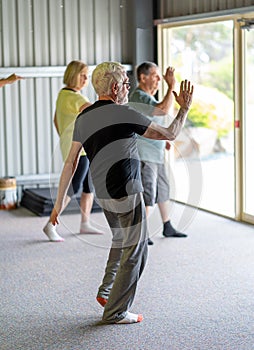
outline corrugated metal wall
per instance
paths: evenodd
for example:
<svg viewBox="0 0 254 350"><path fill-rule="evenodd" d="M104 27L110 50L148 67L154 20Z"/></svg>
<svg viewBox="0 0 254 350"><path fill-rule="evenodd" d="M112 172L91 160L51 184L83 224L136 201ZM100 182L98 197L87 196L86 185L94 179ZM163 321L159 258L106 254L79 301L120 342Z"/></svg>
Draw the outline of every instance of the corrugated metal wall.
<svg viewBox="0 0 254 350"><path fill-rule="evenodd" d="M254 5L254 0L157 0L157 12L154 19L163 19L182 16L186 16L200 14L215 12L220 11L234 10Z"/></svg>
<svg viewBox="0 0 254 350"><path fill-rule="evenodd" d="M14 72L27 78L26 79L0 89L0 177L25 175L42 174L51 172L58 173L62 166L61 157L57 157L51 170L51 158L58 144L58 138L52 123L57 94L62 85L62 76L67 63L74 59L80 59L92 66L104 60L116 60L127 64L131 54L126 48L129 44L125 25L128 12L127 0L0 0L0 78L5 77ZM96 97L91 86L83 92L93 101ZM122 42L126 44L122 50Z"/></svg>

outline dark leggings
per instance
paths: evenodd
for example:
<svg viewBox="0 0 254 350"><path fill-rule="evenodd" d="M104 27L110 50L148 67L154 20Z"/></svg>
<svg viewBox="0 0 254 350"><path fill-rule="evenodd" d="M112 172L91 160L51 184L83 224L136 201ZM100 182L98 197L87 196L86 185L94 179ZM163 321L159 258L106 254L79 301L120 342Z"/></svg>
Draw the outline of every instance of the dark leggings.
<svg viewBox="0 0 254 350"><path fill-rule="evenodd" d="M89 186L88 177L89 161L87 157L88 156L81 156L75 173L72 180L72 183L69 188L67 194L70 198L71 197L79 192L82 184L83 186L83 192L85 193L89 193L93 192L93 191L92 187L90 190Z"/></svg>

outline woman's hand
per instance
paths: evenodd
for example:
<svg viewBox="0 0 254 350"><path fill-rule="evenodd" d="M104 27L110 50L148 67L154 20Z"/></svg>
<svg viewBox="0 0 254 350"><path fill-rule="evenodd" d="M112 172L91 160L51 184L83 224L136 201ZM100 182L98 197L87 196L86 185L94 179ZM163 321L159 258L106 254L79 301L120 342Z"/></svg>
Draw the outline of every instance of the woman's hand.
<svg viewBox="0 0 254 350"><path fill-rule="evenodd" d="M54 225L59 224L58 215L59 215L56 209L54 208L56 207L54 207L51 213L50 218L50 222Z"/></svg>

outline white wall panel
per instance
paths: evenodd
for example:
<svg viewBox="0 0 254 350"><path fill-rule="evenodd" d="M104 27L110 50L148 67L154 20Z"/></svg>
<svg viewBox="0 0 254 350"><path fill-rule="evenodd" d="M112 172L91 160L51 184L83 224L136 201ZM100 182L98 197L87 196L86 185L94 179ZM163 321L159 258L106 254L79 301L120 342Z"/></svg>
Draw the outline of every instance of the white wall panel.
<svg viewBox="0 0 254 350"><path fill-rule="evenodd" d="M20 150L22 159L22 171L21 173L25 175L30 174L36 174L37 170L37 145L35 129L36 117L35 111L34 94L34 79L27 79L20 82L20 110L21 120L20 124L21 142Z"/></svg>
<svg viewBox="0 0 254 350"><path fill-rule="evenodd" d="M78 39L80 35L79 26L80 15L78 5L79 1L75 1L76 5L77 6L73 6L73 0L64 0L64 24L65 22L64 29L65 52L65 54L66 62L73 61L71 60L80 58L80 53L79 49L80 47Z"/></svg>
<svg viewBox="0 0 254 350"><path fill-rule="evenodd" d="M95 16L94 21L95 19L96 36L96 40L95 44L96 46L95 59L96 63L109 59L109 43L110 45L109 36L109 15L105 17L105 13L108 13L109 7L108 1L103 2L99 0L95 0Z"/></svg>
<svg viewBox="0 0 254 350"><path fill-rule="evenodd" d="M28 0L24 1L17 1L17 19L16 26L17 24L17 29L18 61L20 66L33 65L34 58L33 53L34 55L33 48L33 33L32 12L33 8L32 4L32 0Z"/></svg>
<svg viewBox="0 0 254 350"><path fill-rule="evenodd" d="M80 33L79 37L80 53L80 58L88 64L94 64L95 60L95 50L96 52L95 43L95 34L94 11L94 2L90 0L84 0L80 2L79 10L80 22Z"/></svg>
<svg viewBox="0 0 254 350"><path fill-rule="evenodd" d="M17 15L16 0L6 0L2 2L2 9L3 13L1 15L1 28L2 32L1 41L2 49L1 66L15 66L19 65L18 58L18 50L19 44L17 38Z"/></svg>
<svg viewBox="0 0 254 350"><path fill-rule="evenodd" d="M20 147L21 143L20 134L20 124L19 101L19 88L21 88L18 85L14 86L6 86L5 97L6 101L11 101L11 103L4 103L4 112L6 117L5 128L5 151L7 160L8 160L6 169L8 173L13 175L21 172L21 156Z"/></svg>
<svg viewBox="0 0 254 350"><path fill-rule="evenodd" d="M49 19L49 34L50 32L49 38L50 60L50 65L57 65L64 66L66 61L64 47L64 35L65 31L64 26L64 9L63 0L55 0L53 1L48 2L49 9L48 7Z"/></svg>
<svg viewBox="0 0 254 350"><path fill-rule="evenodd" d="M52 127L52 117L50 101L50 97L49 93L50 89L49 83L50 83L49 79L37 78L35 84L35 94L36 103L35 107L36 119L36 135L38 155L38 173L49 173L50 169L50 166L52 146L51 132L50 131ZM41 159L45 160L42 162L39 160Z"/></svg>
<svg viewBox="0 0 254 350"><path fill-rule="evenodd" d="M49 65L49 29L48 12L47 1L33 0L33 35L34 61L34 65L37 66Z"/></svg>

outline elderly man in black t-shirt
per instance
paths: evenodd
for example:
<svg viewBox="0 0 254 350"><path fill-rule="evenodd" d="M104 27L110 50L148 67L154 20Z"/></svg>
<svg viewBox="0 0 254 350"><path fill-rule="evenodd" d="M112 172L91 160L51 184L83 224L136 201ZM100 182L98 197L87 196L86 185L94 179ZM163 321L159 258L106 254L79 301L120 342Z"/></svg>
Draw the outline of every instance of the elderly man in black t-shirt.
<svg viewBox="0 0 254 350"><path fill-rule="evenodd" d="M177 116L167 129L152 122L147 118L124 104L128 102L129 80L125 69L121 64L114 62L105 62L98 65L92 74L92 83L99 98L95 103L83 111L76 120L71 150L63 168L59 186L57 199L51 215L51 222L57 225L59 216L63 208L64 198L77 164L80 151L84 147L90 162L90 174L95 190L96 197L102 208L112 232L112 243L102 283L98 291L97 300L104 308L103 319L104 323L134 323L142 321L143 317L141 314L135 314L128 311L132 304L135 295L137 284L145 265L147 256L147 233L145 208L142 195L143 189L141 181L139 160L136 142L137 134L153 139L166 140L174 140L184 124L192 100L193 88L188 81L182 81L179 95L173 92L176 100L180 106Z"/></svg>

